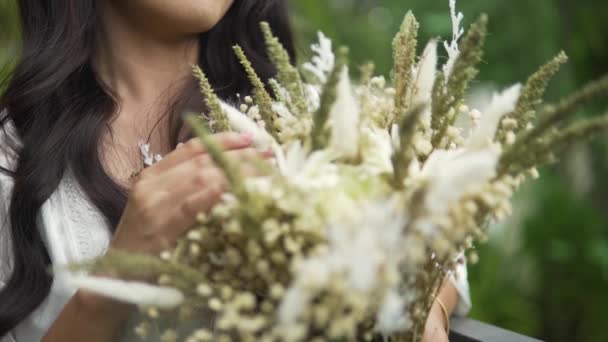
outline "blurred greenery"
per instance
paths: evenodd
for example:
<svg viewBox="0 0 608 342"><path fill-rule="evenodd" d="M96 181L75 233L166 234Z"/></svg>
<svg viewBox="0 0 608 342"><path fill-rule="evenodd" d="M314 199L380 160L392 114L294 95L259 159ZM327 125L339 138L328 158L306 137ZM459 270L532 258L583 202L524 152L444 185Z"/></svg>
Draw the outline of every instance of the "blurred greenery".
<svg viewBox="0 0 608 342"><path fill-rule="evenodd" d="M0 67L5 66L13 61L17 49L18 29L16 11L14 1L1 0L0 3Z"/></svg>
<svg viewBox="0 0 608 342"><path fill-rule="evenodd" d="M608 176L608 138L603 138L591 144L577 147L562 157L563 161L560 165L543 170L541 179L523 187L516 197L516 208L513 219L493 228L489 243L479 247L481 263L470 266L470 278L474 307L471 314L474 318L548 341L608 341L608 331L604 325L608 299ZM465 13L465 24L469 24L482 12L490 15L490 35L477 87L502 87L524 80L539 66L564 48L572 60L557 77L548 92L548 100L556 100L589 80L608 73L608 22L604 16L608 11L608 1L588 0L510 0L460 0L457 7ZM433 37L449 38L451 34L447 0L292 0L300 57L307 58L309 44L313 41L317 30L322 30L338 44L350 46L353 63L375 61L379 72L387 75L391 65L390 43L406 11L412 9L421 23L421 43ZM15 60L17 33L14 0L1 0L0 5L0 63L5 64ZM604 103L581 114L594 115L607 108Z"/></svg>

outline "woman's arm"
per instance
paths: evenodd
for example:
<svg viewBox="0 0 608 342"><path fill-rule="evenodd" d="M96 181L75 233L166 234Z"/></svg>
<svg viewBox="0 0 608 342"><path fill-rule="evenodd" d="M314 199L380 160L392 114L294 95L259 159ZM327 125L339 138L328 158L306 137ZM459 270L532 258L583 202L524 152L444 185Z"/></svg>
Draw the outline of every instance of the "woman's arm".
<svg viewBox="0 0 608 342"><path fill-rule="evenodd" d="M423 338L423 342L448 342L448 325L446 319L450 319L449 318L458 304L459 296L458 292L452 282L446 278L443 285L440 290L436 300L434 301L428 318L425 326L425 330ZM443 311L442 304L445 308L446 312Z"/></svg>
<svg viewBox="0 0 608 342"><path fill-rule="evenodd" d="M43 342L76 341L102 342L117 341L120 334L124 323L132 310L132 306L94 295L81 290L73 296L42 340Z"/></svg>

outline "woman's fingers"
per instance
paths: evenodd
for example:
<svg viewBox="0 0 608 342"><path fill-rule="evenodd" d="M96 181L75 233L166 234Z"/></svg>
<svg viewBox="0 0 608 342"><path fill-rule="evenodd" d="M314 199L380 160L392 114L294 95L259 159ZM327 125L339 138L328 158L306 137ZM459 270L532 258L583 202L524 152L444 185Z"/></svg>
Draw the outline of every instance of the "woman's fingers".
<svg viewBox="0 0 608 342"><path fill-rule="evenodd" d="M203 154L198 156L171 168L162 174L148 180L142 180L149 184L150 188L161 189L166 189L171 192L171 198L180 198L209 185L213 185L219 181L218 176L223 173L214 166L211 156L207 154ZM253 164L252 160L257 159L261 162L262 158L269 158L268 152L260 152L252 148L246 148L244 149L228 151L226 154L228 158L242 167L247 164ZM248 166L244 173L245 176L252 176L261 174L247 171L253 167Z"/></svg>
<svg viewBox="0 0 608 342"><path fill-rule="evenodd" d="M182 198L181 203L173 209L173 213L170 217L169 222L165 225L169 227L174 227L169 234L176 239L180 237L191 227L195 224L197 215L202 212L207 212L213 208L220 200L226 186L226 180L221 170L214 167L206 168L203 176L199 180L204 186L197 191ZM240 166L246 176L258 176L264 171L256 164L244 162ZM236 151L234 153L246 158L259 158L259 153L250 151ZM175 190L167 200L175 203L177 201L174 196L177 192Z"/></svg>
<svg viewBox="0 0 608 342"><path fill-rule="evenodd" d="M172 180L172 184L174 184L171 189L170 195L167 199L167 205L170 205L190 196L203 190L209 188L217 188L224 189L227 184L226 179L221 170L214 167L206 167L205 169L199 170L192 174L181 177L181 182L177 179Z"/></svg>
<svg viewBox="0 0 608 342"><path fill-rule="evenodd" d="M174 207L165 226L174 228L165 234L171 234L170 238L175 240L180 237L190 228L196 223L196 217L198 213L209 211L212 207L220 201L223 190L220 186L210 186L189 196L178 205Z"/></svg>
<svg viewBox="0 0 608 342"><path fill-rule="evenodd" d="M151 176L160 174L177 165L202 154L206 153L206 150L198 138L193 138L177 149L167 155L159 162L142 171L141 178L148 178ZM232 132L226 132L213 135L213 139L225 150L235 150L250 147L252 143L252 137L247 134L243 134Z"/></svg>
<svg viewBox="0 0 608 342"><path fill-rule="evenodd" d="M222 193L228 185L226 178L222 170L215 166L210 155L202 152L176 164L179 155L164 165L164 171L158 174L152 174L137 181L131 190L130 202L138 208L136 216L148 222L149 232L141 231L143 238L134 240L152 241L152 245L166 248L194 224L198 213L207 212L219 201ZM269 158L273 155L267 151L261 152L252 148L241 148L227 151L225 156L239 167L244 177L259 176L268 170L263 164L265 159ZM137 226L137 221L129 220L125 226ZM177 149L180 151L188 148L187 144ZM145 243L137 248L145 250ZM228 142L224 147L235 147ZM131 238L124 238L130 243ZM157 172L163 168L156 168Z"/></svg>

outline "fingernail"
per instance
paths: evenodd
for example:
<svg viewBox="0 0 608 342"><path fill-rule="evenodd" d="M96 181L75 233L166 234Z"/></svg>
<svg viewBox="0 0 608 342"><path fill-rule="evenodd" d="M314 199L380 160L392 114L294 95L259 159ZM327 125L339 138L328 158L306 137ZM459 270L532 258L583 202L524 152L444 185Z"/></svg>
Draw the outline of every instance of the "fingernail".
<svg viewBox="0 0 608 342"><path fill-rule="evenodd" d="M176 149L178 149L184 146L184 143L179 143L176 147Z"/></svg>
<svg viewBox="0 0 608 342"><path fill-rule="evenodd" d="M249 143L253 141L253 137L251 133L241 133L241 137L245 142Z"/></svg>
<svg viewBox="0 0 608 342"><path fill-rule="evenodd" d="M263 155L269 157L274 157L274 153L273 150L269 148L270 149L267 149L263 151L262 152Z"/></svg>

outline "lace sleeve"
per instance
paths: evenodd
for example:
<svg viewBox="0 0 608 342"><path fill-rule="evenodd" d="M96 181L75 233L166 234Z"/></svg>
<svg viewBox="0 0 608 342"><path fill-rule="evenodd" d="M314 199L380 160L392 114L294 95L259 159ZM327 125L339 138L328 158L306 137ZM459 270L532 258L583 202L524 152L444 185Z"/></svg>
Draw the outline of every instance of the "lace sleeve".
<svg viewBox="0 0 608 342"><path fill-rule="evenodd" d="M12 261L11 244L8 214L8 206L9 206L13 180L10 176L0 171L0 286L1 288L10 274L10 271L12 267ZM0 130L0 167L10 170L12 170L12 159L10 155L6 150L1 129Z"/></svg>
<svg viewBox="0 0 608 342"><path fill-rule="evenodd" d="M13 335L13 334L8 333L10 334L4 337L0 337L0 342L17 342L17 341Z"/></svg>
<svg viewBox="0 0 608 342"><path fill-rule="evenodd" d="M5 175L0 174L0 288L4 286L4 284L10 273L12 263L11 258L12 258L10 233L8 223L8 206L10 198L10 193L12 185Z"/></svg>
<svg viewBox="0 0 608 342"><path fill-rule="evenodd" d="M469 286L466 260L463 253L458 259L456 270L450 275L450 279L457 291L459 296L457 305L454 311L454 315L462 317L467 316L472 306Z"/></svg>
<svg viewBox="0 0 608 342"><path fill-rule="evenodd" d="M4 286L5 282L10 275L12 267L12 258L10 232L9 228L8 209L12 188L13 181L11 177L5 174L0 171L0 289ZM0 166L8 170L12 170L14 159L6 148L4 133L0 126ZM9 335L0 338L0 342L17 342L12 333L7 334Z"/></svg>

